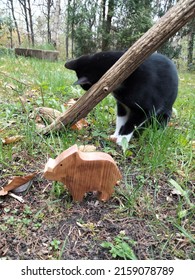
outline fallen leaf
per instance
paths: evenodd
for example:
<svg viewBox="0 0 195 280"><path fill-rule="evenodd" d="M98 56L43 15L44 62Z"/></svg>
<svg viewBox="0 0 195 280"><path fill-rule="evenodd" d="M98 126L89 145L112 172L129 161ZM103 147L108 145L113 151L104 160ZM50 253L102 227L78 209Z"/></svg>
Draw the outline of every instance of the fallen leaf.
<svg viewBox="0 0 195 280"><path fill-rule="evenodd" d="M14 84L8 83L7 85L6 83L6 88L14 90L15 88L16 90L16 86Z"/></svg>
<svg viewBox="0 0 195 280"><path fill-rule="evenodd" d="M88 126L88 122L83 118L80 120L75 124L71 126L71 129L76 130L81 130L83 128ZM65 103L64 104L65 107L68 108L69 108L76 103L78 99L74 99L72 98Z"/></svg>
<svg viewBox="0 0 195 280"><path fill-rule="evenodd" d="M173 194L184 196L186 195L186 193L182 188L175 180L171 179L170 178L169 183L175 188L170 192Z"/></svg>
<svg viewBox="0 0 195 280"><path fill-rule="evenodd" d="M62 113L59 111L52 108L44 107L38 107L40 108L36 108L30 115L31 120L32 118L35 119L36 125L38 130L44 128L46 123L52 124L51 123L54 121L59 117L60 117ZM75 124L71 126L71 129L76 130L80 130L83 128L88 126L88 123L84 118L80 120ZM70 108L76 101L75 99L71 99L65 103L64 106L68 108Z"/></svg>
<svg viewBox="0 0 195 280"><path fill-rule="evenodd" d="M167 202L173 202L173 199L169 196L167 196L166 199Z"/></svg>
<svg viewBox="0 0 195 280"><path fill-rule="evenodd" d="M192 149L195 149L195 140L193 140L190 142L192 146Z"/></svg>
<svg viewBox="0 0 195 280"><path fill-rule="evenodd" d="M30 118L34 118L37 124L38 123L44 123L46 122L51 123L57 118L61 115L61 112L52 108L44 107L38 107L30 114Z"/></svg>
<svg viewBox="0 0 195 280"><path fill-rule="evenodd" d="M93 145L81 145L80 147L79 145L79 149L78 147L79 151L86 152L92 152L96 151L96 147Z"/></svg>
<svg viewBox="0 0 195 280"><path fill-rule="evenodd" d="M36 123L36 128L39 130L41 130L45 128L46 126L45 125L40 123Z"/></svg>
<svg viewBox="0 0 195 280"><path fill-rule="evenodd" d="M177 174L178 174L184 178L186 177L186 174L181 170L177 170Z"/></svg>
<svg viewBox="0 0 195 280"><path fill-rule="evenodd" d="M7 195L8 191L4 190L3 186L0 191L0 196L4 196Z"/></svg>
<svg viewBox="0 0 195 280"><path fill-rule="evenodd" d="M5 137L6 138L2 139L2 143L5 144L9 144L17 142L24 138L24 136L16 135L17 136Z"/></svg>
<svg viewBox="0 0 195 280"><path fill-rule="evenodd" d="M15 189L11 190L15 193L18 193L23 192L30 188L30 187L32 184L32 180L31 180L26 183L21 185Z"/></svg>
<svg viewBox="0 0 195 280"><path fill-rule="evenodd" d="M25 184L29 181L33 179L37 173L38 172L35 172L28 175L24 176L14 176L12 180L5 186L4 185L4 190L9 191L17 188Z"/></svg>
<svg viewBox="0 0 195 280"><path fill-rule="evenodd" d="M78 122L71 126L71 129L76 130L81 130L83 128L88 126L88 122L84 119L79 120Z"/></svg>
<svg viewBox="0 0 195 280"><path fill-rule="evenodd" d="M110 140L112 142L116 143L117 139L117 137L113 137L109 136L108 140Z"/></svg>
<svg viewBox="0 0 195 280"><path fill-rule="evenodd" d="M65 108L66 107L70 107L76 103L78 99L75 99L71 98L71 99L64 103Z"/></svg>
<svg viewBox="0 0 195 280"><path fill-rule="evenodd" d="M170 192L174 195L182 195L182 192L177 189L174 189Z"/></svg>

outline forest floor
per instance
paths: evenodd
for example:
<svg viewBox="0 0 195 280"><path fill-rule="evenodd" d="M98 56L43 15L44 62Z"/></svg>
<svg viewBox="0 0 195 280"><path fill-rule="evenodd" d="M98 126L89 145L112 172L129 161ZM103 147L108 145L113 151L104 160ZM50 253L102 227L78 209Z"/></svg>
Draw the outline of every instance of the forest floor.
<svg viewBox="0 0 195 280"><path fill-rule="evenodd" d="M65 102L72 98L77 98L83 93L79 88L70 86L74 82L75 76L63 67L63 62L54 63L11 56L0 56L0 139L0 187L4 186L15 176L24 176L39 171L38 175L34 178L26 191L18 194L24 199L24 204L7 195L0 197L0 259L64 259L68 260L85 259L195 259L195 158L195 101L194 97L195 87L195 72L179 72L180 82L179 95L174 107L178 110L178 115L173 117L168 127L164 130L153 127L146 128L138 138L134 138L127 147L120 147L108 140L108 135L113 134L115 121L115 103L111 95L106 98L92 110L86 118L88 125L80 130L75 130L67 128L60 132L46 137L37 132L34 120L29 118L29 114L36 108L41 106L54 108L63 111ZM66 149L75 143L79 145L94 145L97 150L109 153L115 160L122 174L122 179L116 187L113 196L106 202L99 201L94 193L88 193L82 202L73 202L69 192L59 183L46 180L43 176L43 169L49 157L54 158ZM18 135L23 137L6 145L6 139Z"/></svg>

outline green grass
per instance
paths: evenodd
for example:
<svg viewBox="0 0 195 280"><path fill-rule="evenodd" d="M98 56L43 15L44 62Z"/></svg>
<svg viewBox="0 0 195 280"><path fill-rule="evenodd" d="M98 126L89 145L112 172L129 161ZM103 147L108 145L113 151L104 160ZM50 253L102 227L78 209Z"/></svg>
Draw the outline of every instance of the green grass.
<svg viewBox="0 0 195 280"><path fill-rule="evenodd" d="M26 169L33 170L43 168L49 157L55 157L64 150L74 144L94 144L99 150L110 153L119 165L123 175L123 179L120 186L116 188L114 199L119 202L114 207L114 213L118 216L133 218L146 222L149 232L159 247L160 257L165 258L166 255L176 258L193 258L194 246L194 234L195 168L195 100L194 96L195 86L195 72L180 72L179 96L174 106L179 114L171 120L171 125L164 130L158 129L154 124L153 129L147 128L140 134L139 138L134 138L127 147L120 148L108 140L108 135L113 134L115 122L115 101L111 95L107 97L91 111L87 118L90 126L80 131L73 131L69 127L58 133L53 133L46 137L37 133L34 121L28 115L36 108L40 106L50 107L64 112L63 104L71 98L79 98L83 93L81 88L71 86L75 80L74 74L64 68L64 62L50 62L4 55L0 57L0 136L3 140L7 136L21 135L25 138L14 144L4 145L0 140L0 169L4 170L1 180L10 176L26 173ZM18 225L23 228L23 235L30 222L35 227L39 228L43 220L30 218L27 212L31 209L26 207L22 218L17 221L17 215L9 209L6 218L1 226L2 230L8 229L8 226ZM53 188L50 193L50 200L59 199L64 195L61 185L53 182ZM120 247L118 236L119 232L111 243L106 243L111 249L119 251L110 251L115 256L120 255ZM60 249L60 244L56 236L50 245L56 250ZM182 238L188 245L186 252L178 245ZM151 247L148 251L148 258L155 258L155 250ZM175 190L180 190L180 194L173 194ZM29 99L23 103L24 98ZM70 200L67 207L70 207Z"/></svg>

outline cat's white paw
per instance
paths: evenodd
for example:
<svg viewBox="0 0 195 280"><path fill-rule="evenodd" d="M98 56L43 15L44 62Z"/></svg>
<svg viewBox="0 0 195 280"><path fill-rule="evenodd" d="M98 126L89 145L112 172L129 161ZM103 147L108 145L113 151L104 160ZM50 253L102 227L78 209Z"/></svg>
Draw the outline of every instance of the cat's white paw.
<svg viewBox="0 0 195 280"><path fill-rule="evenodd" d="M117 133L113 133L115 134L109 136L109 139L114 142L118 142L117 141L118 134Z"/></svg>
<svg viewBox="0 0 195 280"><path fill-rule="evenodd" d="M122 142L125 137L126 139L126 140L128 143L131 139L133 135L133 132L127 135L118 135L117 140L116 138L116 143L120 146L122 146Z"/></svg>

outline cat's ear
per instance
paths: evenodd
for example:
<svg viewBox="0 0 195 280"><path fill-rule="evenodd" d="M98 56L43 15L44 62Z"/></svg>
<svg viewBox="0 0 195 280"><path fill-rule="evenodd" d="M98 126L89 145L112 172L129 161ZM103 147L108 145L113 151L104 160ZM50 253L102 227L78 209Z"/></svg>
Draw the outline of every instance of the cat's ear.
<svg viewBox="0 0 195 280"><path fill-rule="evenodd" d="M92 85L88 78L84 76L80 78L72 85L83 85L87 84Z"/></svg>
<svg viewBox="0 0 195 280"><path fill-rule="evenodd" d="M76 70L77 66L77 59L76 59L74 60L73 60L66 62L64 66L68 69L72 70Z"/></svg>

